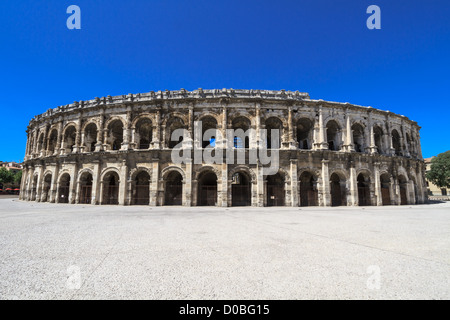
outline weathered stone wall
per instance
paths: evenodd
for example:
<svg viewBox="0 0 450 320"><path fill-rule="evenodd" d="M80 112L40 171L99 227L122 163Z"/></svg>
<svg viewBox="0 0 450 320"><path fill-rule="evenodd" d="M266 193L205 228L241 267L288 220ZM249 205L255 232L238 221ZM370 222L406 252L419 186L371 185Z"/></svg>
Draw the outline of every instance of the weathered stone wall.
<svg viewBox="0 0 450 320"><path fill-rule="evenodd" d="M182 206L199 205L205 188L203 178L210 171L217 178L214 204L218 206L233 206L233 188L237 172L247 181L249 205L255 206L278 205L292 206L307 205L371 205L424 203L426 199L425 171L420 146L419 125L405 117L373 108L311 99L306 93L278 91L234 90L198 90L190 92L183 90L100 98L51 109L31 120L28 127L24 175L20 196L21 200L36 201L103 204L116 201L121 205L139 204L139 189L148 194L142 197L150 205L164 205L168 203L167 182L172 172L178 172L182 179ZM180 165L173 163L171 155L173 145L170 139L173 130L184 127L189 136L182 145L202 150L202 141L196 138L196 121L200 121L221 132L222 139L216 139L215 149L225 149L228 141L225 129L253 129L256 135L244 150L246 154L265 145L261 130L278 128L281 132L279 151L280 161L278 175L283 183L275 188L270 177L263 175L263 164L218 164L194 163L192 151L191 161ZM271 203L273 196L278 202Z"/></svg>

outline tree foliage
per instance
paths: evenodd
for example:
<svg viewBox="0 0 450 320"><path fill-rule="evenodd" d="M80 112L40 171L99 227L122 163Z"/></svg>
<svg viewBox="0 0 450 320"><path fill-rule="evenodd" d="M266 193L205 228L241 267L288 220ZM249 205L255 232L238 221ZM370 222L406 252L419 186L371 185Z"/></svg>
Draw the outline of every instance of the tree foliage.
<svg viewBox="0 0 450 320"><path fill-rule="evenodd" d="M13 173L5 168L3 167L1 167L0 170L0 183L9 183L13 182Z"/></svg>
<svg viewBox="0 0 450 320"><path fill-rule="evenodd" d="M447 152L442 153L435 157L431 161L431 165L430 170L426 174L427 179L440 188L450 188L450 151L445 151Z"/></svg>
<svg viewBox="0 0 450 320"><path fill-rule="evenodd" d="M13 175L13 181L15 185L19 185L21 184L22 174L22 170L18 171Z"/></svg>

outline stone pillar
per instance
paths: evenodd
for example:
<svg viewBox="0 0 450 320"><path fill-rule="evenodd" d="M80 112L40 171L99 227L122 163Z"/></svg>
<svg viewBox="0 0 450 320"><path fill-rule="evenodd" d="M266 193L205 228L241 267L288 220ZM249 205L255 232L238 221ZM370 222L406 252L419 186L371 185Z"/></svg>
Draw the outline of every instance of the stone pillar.
<svg viewBox="0 0 450 320"><path fill-rule="evenodd" d="M38 179L36 189L36 197L35 201L38 202L42 201L41 200L42 192L43 176L44 166L39 164L39 165L35 166L38 168Z"/></svg>
<svg viewBox="0 0 450 320"><path fill-rule="evenodd" d="M54 174L52 176L51 189L50 187L49 195L50 203L54 203L57 202L58 180L59 171L60 165L59 163L56 163Z"/></svg>
<svg viewBox="0 0 450 320"><path fill-rule="evenodd" d="M54 152L54 156L56 154L61 154L61 142L63 139L63 125L62 121L59 121L58 124L58 129L57 139Z"/></svg>
<svg viewBox="0 0 450 320"><path fill-rule="evenodd" d="M78 167L77 163L74 163L72 167L72 171L70 184L69 191L69 202L70 204L74 204L75 203L76 195L76 188L78 172Z"/></svg>
<svg viewBox="0 0 450 320"><path fill-rule="evenodd" d="M93 176L92 187L91 204L96 205L98 205L101 194L99 188L100 190L100 173L101 175L100 168L100 161L96 160L92 162L94 163Z"/></svg>
<svg viewBox="0 0 450 320"><path fill-rule="evenodd" d="M184 181L183 200L182 205L185 206L192 206L192 186L193 188L192 181L192 159L188 159L186 163L186 168L185 172L186 176Z"/></svg>
<svg viewBox="0 0 450 320"><path fill-rule="evenodd" d="M103 204L104 199L103 195L104 189L104 181L101 180L99 183L100 184L99 188L98 199L98 204L101 205Z"/></svg>
<svg viewBox="0 0 450 320"><path fill-rule="evenodd" d="M157 110L156 115L156 122L153 128L153 130L152 135L153 133L152 142L152 147L153 149L157 149L161 148L160 133L160 128L161 117L160 110Z"/></svg>
<svg viewBox="0 0 450 320"><path fill-rule="evenodd" d="M381 206L383 205L382 201L381 184L379 169L380 163L376 162L374 164L374 170L375 194L376 206Z"/></svg>
<svg viewBox="0 0 450 320"><path fill-rule="evenodd" d="M261 105L260 103L256 103L255 117L255 121L256 129L255 127L256 133L256 143L257 149L261 149L261 148L265 147L265 143L266 142L262 141L261 132Z"/></svg>
<svg viewBox="0 0 450 320"><path fill-rule="evenodd" d="M345 143L343 147L344 151L349 152L354 152L355 150L354 148L353 135L351 127L351 120L347 110L346 115L346 130L344 131L345 133Z"/></svg>
<svg viewBox="0 0 450 320"><path fill-rule="evenodd" d="M160 177L159 163L159 159L152 159L152 164L151 162L152 168L152 172L150 186L150 205L152 206L163 205L163 203L158 203L158 189Z"/></svg>
<svg viewBox="0 0 450 320"><path fill-rule="evenodd" d="M293 117L292 112L293 114L292 107L289 107L288 110L288 135L289 149L295 150L298 147L296 142L294 139L294 134Z"/></svg>
<svg viewBox="0 0 450 320"><path fill-rule="evenodd" d="M101 109L101 111L99 117L97 132L97 142L95 146L95 152L98 152L103 150L104 130L104 109Z"/></svg>
<svg viewBox="0 0 450 320"><path fill-rule="evenodd" d="M81 142L81 132L82 116L80 112L80 117L77 123L76 128L75 147L74 145L73 153L77 153L80 152Z"/></svg>
<svg viewBox="0 0 450 320"><path fill-rule="evenodd" d="M351 206L358 206L359 204L358 192L357 179L355 165L353 161L351 161L349 170L350 172L349 184L350 186L350 198L347 203Z"/></svg>
<svg viewBox="0 0 450 320"><path fill-rule="evenodd" d="M126 115L125 124L123 128L123 142L121 146L121 150L129 150L130 148L130 136L131 118L132 114L131 113L131 105L128 105L127 107L127 111Z"/></svg>
<svg viewBox="0 0 450 320"><path fill-rule="evenodd" d="M406 132L404 124L402 122L402 132L404 148L403 155L407 157L411 156L410 155L408 143L408 140L406 138Z"/></svg>
<svg viewBox="0 0 450 320"><path fill-rule="evenodd" d="M25 190L27 174L27 166L24 166L22 172L22 178L20 186L19 200L24 200L25 196Z"/></svg>
<svg viewBox="0 0 450 320"><path fill-rule="evenodd" d="M126 205L127 189L127 184L128 166L125 159L124 161L123 159L122 164L120 171L120 176L119 199L118 198L119 205Z"/></svg>
<svg viewBox="0 0 450 320"><path fill-rule="evenodd" d="M263 168L260 162L258 161L256 170L257 178L257 201L256 206L259 207L263 207L265 202L264 198L265 192L264 194L265 188L265 183L263 173Z"/></svg>
<svg viewBox="0 0 450 320"><path fill-rule="evenodd" d="M387 154L390 155L395 155L395 150L393 147L392 135L390 121L389 116L386 116L386 122L387 146Z"/></svg>
<svg viewBox="0 0 450 320"><path fill-rule="evenodd" d="M299 205L299 200L298 179L297 174L298 160L296 159L291 159L290 162L290 168L291 184L290 189L291 187L291 203L292 207L298 207Z"/></svg>
<svg viewBox="0 0 450 320"><path fill-rule="evenodd" d="M322 160L322 185L320 186L319 193L321 193L321 197L322 201L319 205L324 206L331 206L330 182L329 177L329 164L328 166L329 160Z"/></svg>
<svg viewBox="0 0 450 320"><path fill-rule="evenodd" d="M223 207L228 207L228 185L229 187L228 180L228 167L227 163L224 163L220 166L222 167L221 184L221 192L220 201L217 205Z"/></svg>
<svg viewBox="0 0 450 320"><path fill-rule="evenodd" d="M323 118L323 113L322 106L320 106L319 109L319 113L318 122L315 126L315 130L314 145L314 149L319 150L327 150L328 148L328 144L326 140L326 128L324 127Z"/></svg>
<svg viewBox="0 0 450 320"><path fill-rule="evenodd" d="M408 186L408 204L410 204L414 205L415 203L415 198L414 183L412 179L410 180L409 180L407 184Z"/></svg>

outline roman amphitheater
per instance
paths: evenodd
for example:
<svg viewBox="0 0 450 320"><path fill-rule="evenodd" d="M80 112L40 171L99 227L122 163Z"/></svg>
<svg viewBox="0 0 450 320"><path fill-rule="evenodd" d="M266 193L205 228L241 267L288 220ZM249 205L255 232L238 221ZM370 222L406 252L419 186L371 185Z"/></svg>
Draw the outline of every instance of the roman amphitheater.
<svg viewBox="0 0 450 320"><path fill-rule="evenodd" d="M104 205L199 206L369 206L417 204L426 202L425 166L422 157L418 124L404 116L370 107L311 99L307 93L284 91L217 89L187 91L183 89L177 91L163 91L98 98L50 109L30 121L27 131L28 136L20 200L59 203ZM195 153L207 150L216 152L230 149L244 156L244 161L225 161L214 163L195 161ZM273 174L267 175L263 171L274 164L248 161L253 150L263 150L278 155L279 161ZM172 152L179 147L189 156L181 163L173 161ZM256 132L241 138L225 134L230 129ZM172 133L177 129L184 129L185 138L173 139ZM211 129L218 134L204 140L203 133ZM281 132L275 144L270 133L277 129Z"/></svg>

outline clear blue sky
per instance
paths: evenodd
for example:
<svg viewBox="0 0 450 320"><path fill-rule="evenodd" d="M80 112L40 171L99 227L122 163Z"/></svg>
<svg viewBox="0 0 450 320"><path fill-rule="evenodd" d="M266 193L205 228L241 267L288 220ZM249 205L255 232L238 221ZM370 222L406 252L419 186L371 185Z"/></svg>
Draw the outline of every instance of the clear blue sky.
<svg viewBox="0 0 450 320"><path fill-rule="evenodd" d="M450 0L390 0L352 0L235 1L113 0L44 0L15 0L0 2L0 58L1 128L0 161L18 161L23 159L26 141L25 131L31 117L57 106L101 96L184 88L190 91L199 88L284 89L308 92L312 98L351 103L393 111L418 122L421 127L421 141L424 158L450 150L449 128L450 112ZM81 8L82 30L68 30L66 8L74 3ZM381 30L368 30L366 8L374 3L381 8Z"/></svg>

